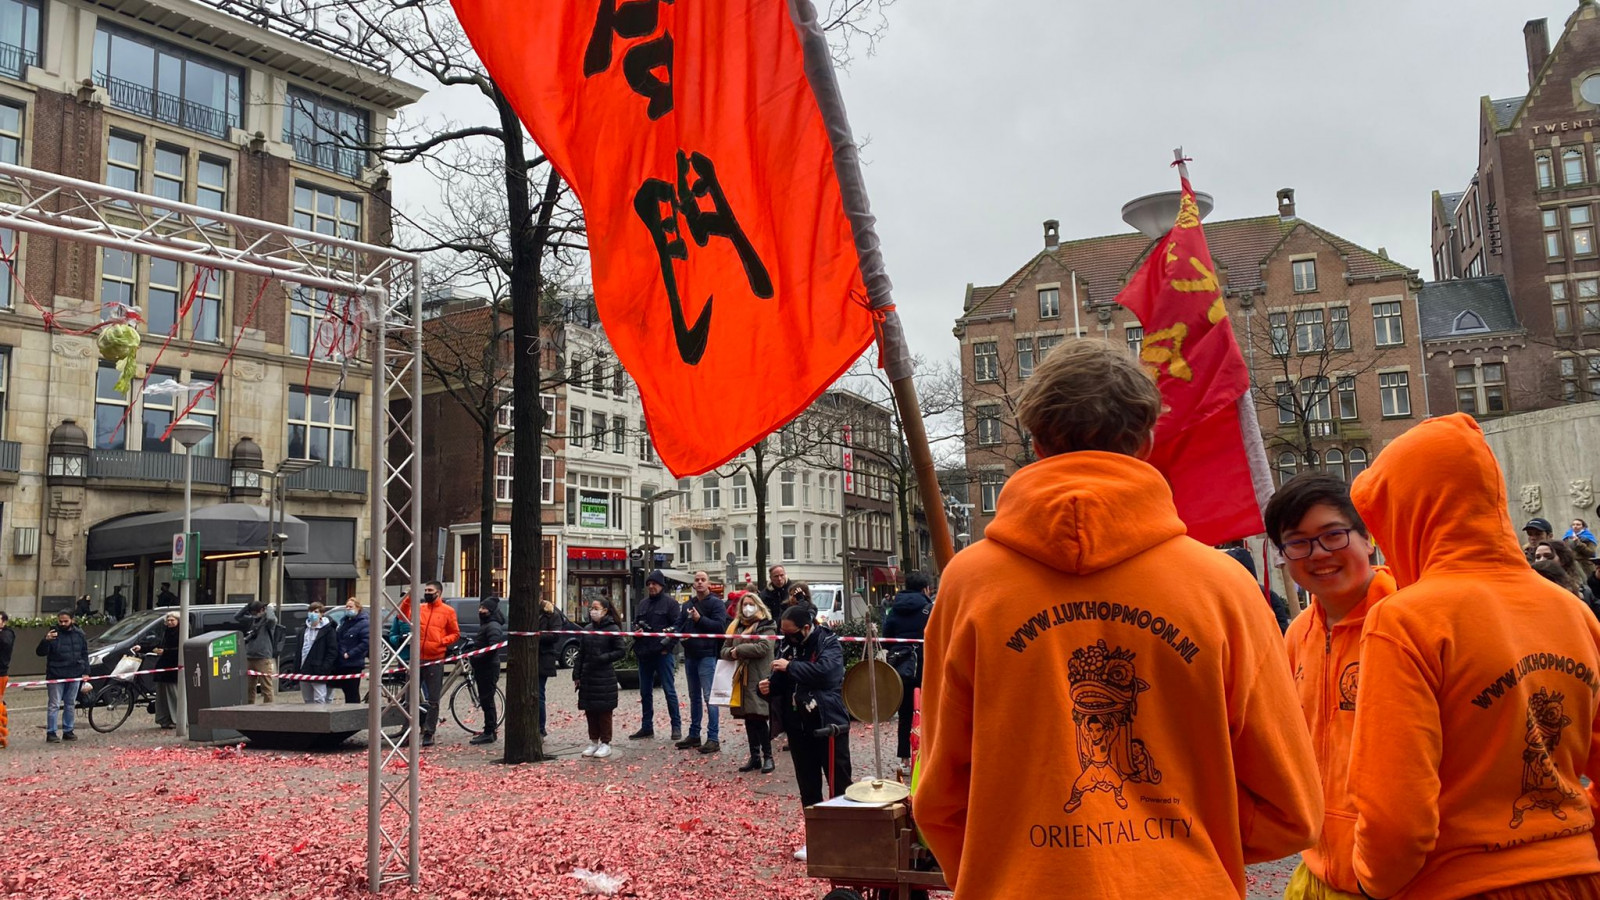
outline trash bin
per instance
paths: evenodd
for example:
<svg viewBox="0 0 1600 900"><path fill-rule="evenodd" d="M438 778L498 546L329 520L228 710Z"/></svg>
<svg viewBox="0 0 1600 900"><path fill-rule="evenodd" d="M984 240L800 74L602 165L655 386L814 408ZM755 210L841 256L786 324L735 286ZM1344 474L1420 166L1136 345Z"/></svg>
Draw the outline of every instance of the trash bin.
<svg viewBox="0 0 1600 900"><path fill-rule="evenodd" d="M182 675L187 685L187 716L190 740L206 742L242 739L242 735L230 729L200 728L199 712L203 709L242 705L249 703L246 657L240 652L241 634L237 631L211 631L191 638L184 646L185 669Z"/></svg>

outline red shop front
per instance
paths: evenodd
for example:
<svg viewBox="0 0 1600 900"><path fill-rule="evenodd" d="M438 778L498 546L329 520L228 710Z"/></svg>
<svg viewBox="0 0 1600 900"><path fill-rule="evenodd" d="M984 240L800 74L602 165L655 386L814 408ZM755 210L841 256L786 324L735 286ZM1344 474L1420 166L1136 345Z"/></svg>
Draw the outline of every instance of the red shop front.
<svg viewBox="0 0 1600 900"><path fill-rule="evenodd" d="M567 551L568 592L565 613L570 620L577 623L588 622L586 608L591 600L602 599L611 601L623 618L619 624L625 626L632 621L632 612L627 590L628 576L628 550L624 548L603 548L568 546Z"/></svg>

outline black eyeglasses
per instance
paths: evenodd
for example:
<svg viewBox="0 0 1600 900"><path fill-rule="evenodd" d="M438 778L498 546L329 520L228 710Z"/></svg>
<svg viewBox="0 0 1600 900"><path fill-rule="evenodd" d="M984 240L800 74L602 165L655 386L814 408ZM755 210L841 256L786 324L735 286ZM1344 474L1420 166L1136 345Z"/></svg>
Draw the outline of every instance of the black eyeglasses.
<svg viewBox="0 0 1600 900"><path fill-rule="evenodd" d="M1353 529L1344 528L1331 530L1315 537L1288 541L1279 548L1286 559L1297 560L1309 558L1312 554L1314 544L1329 552L1333 552L1347 548L1350 542L1350 535Z"/></svg>

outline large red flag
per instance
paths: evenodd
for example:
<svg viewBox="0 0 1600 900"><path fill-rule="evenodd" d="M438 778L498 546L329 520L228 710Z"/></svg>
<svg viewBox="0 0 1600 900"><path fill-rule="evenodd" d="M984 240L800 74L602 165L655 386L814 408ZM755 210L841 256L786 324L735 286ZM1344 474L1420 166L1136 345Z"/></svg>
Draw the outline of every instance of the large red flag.
<svg viewBox="0 0 1600 900"><path fill-rule="evenodd" d="M1194 538L1212 545L1256 534L1264 530L1244 432L1240 415L1241 406L1251 415L1248 399L1249 374L1233 334L1191 186L1184 175L1179 215L1172 229L1156 243L1147 260L1115 300L1134 312L1144 327L1141 361L1156 377L1166 409L1158 421L1151 463L1164 475L1173 490L1179 515Z"/></svg>
<svg viewBox="0 0 1600 900"><path fill-rule="evenodd" d="M809 0L725 0L675 3L670 0L452 0L477 53L543 151L576 192L585 212L596 302L611 345L640 388L646 416L662 461L677 475L697 474L722 463L803 410L868 347L878 326L893 327L888 291L825 43Z"/></svg>

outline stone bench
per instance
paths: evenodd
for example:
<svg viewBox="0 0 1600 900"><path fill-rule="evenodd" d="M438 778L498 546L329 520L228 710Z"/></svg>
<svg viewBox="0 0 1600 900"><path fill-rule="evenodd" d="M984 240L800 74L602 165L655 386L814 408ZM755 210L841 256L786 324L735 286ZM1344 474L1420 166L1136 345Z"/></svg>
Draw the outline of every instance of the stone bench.
<svg viewBox="0 0 1600 900"><path fill-rule="evenodd" d="M198 713L200 726L212 729L230 729L241 734L256 748L292 750L332 750L369 725L369 708L365 705L341 704L274 705L244 705L202 709ZM391 707L384 710L384 727L398 727L403 721L401 710Z"/></svg>

